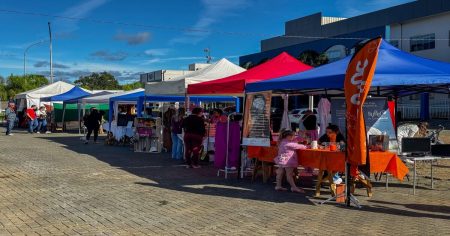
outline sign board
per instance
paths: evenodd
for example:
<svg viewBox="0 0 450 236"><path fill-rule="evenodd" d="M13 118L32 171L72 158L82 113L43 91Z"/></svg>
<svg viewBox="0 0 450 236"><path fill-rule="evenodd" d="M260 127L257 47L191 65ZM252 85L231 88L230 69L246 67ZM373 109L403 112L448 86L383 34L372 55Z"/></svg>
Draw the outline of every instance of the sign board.
<svg viewBox="0 0 450 236"><path fill-rule="evenodd" d="M365 124L366 126L366 132L372 135L378 135L385 134L389 136L389 139L393 140L396 139L395 131L386 98L372 98L370 97L365 100L364 107L363 106ZM332 124L338 125L341 132L346 137L346 119L345 115L346 113L345 98L331 98L331 110Z"/></svg>
<svg viewBox="0 0 450 236"><path fill-rule="evenodd" d="M247 94L245 104L244 126L243 133L243 145L248 146L270 146L270 118L271 96L271 92L263 92L257 93Z"/></svg>

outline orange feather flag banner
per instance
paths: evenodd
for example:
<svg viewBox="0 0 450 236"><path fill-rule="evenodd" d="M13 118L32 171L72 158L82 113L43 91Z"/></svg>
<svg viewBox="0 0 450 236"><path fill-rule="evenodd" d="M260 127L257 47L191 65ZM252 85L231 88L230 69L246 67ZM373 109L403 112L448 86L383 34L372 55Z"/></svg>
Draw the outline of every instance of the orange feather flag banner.
<svg viewBox="0 0 450 236"><path fill-rule="evenodd" d="M367 141L365 124L363 112L363 105L369 92L376 67L376 63L378 56L378 51L382 40L380 37L371 40L364 44L354 55L347 68L344 87L346 102L346 113L347 123L346 127L347 131L347 154L348 162L353 165L365 165L367 160Z"/></svg>

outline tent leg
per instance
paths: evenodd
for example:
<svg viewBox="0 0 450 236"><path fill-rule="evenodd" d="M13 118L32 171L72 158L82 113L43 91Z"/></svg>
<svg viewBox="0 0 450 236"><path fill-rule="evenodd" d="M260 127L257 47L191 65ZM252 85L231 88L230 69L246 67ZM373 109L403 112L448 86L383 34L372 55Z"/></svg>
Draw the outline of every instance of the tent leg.
<svg viewBox="0 0 450 236"><path fill-rule="evenodd" d="M81 117L80 119L81 110L80 103L77 103L78 113L78 117L79 129L79 133L81 136Z"/></svg>
<svg viewBox="0 0 450 236"><path fill-rule="evenodd" d="M65 131L65 124L64 120L65 116L66 105L67 104L63 103L63 107L62 120L62 130Z"/></svg>

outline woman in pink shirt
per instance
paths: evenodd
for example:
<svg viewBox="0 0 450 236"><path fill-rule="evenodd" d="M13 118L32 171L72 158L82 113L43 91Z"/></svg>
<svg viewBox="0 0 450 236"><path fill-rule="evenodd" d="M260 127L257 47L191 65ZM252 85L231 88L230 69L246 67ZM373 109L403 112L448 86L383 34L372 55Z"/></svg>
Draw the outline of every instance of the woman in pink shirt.
<svg viewBox="0 0 450 236"><path fill-rule="evenodd" d="M275 191L287 191L287 189L282 187L282 179L284 176L285 171L287 180L291 187L291 192L304 193L303 189L297 187L294 180L294 169L298 167L298 160L296 150L301 149L306 149L306 146L298 144L294 140L295 136L293 131L287 130L283 130L280 132L279 143L278 141L279 148L277 157L275 159L275 163L280 167L277 169L276 184Z"/></svg>

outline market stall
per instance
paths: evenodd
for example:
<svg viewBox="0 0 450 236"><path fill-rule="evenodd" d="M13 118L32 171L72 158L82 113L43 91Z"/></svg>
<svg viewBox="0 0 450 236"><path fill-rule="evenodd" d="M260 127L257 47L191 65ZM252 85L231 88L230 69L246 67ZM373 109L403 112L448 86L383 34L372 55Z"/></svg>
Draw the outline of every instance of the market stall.
<svg viewBox="0 0 450 236"><path fill-rule="evenodd" d="M73 88L66 92L61 94L48 97L45 97L41 98L41 102L62 102L63 104L62 125L62 129L64 130L65 129L64 122L65 122L64 118L66 105L68 101L72 101L80 99L84 97L90 96L92 93L88 91L77 86L73 87Z"/></svg>
<svg viewBox="0 0 450 236"><path fill-rule="evenodd" d="M395 101L398 97L426 92L449 93L450 77L450 64L431 60L415 56L399 50L386 42L382 41L380 45L370 91L368 96L379 97L386 97L391 96ZM261 82L251 83L246 86L246 91L254 96L273 93L312 94L322 94L325 98L344 95L344 83L351 56L338 61L308 71ZM369 168L370 172L387 172L402 180L407 169L395 153L386 151L384 152L369 152L370 164ZM299 159L303 165L330 171L342 171L345 154L337 152L335 160L339 160L340 165L336 166L336 162L332 165L324 164L318 160L328 161L324 155L314 155L320 151L299 151ZM258 153L259 148L249 147L249 156L267 156L266 161L273 159L274 151L266 150ZM308 159L315 161L313 162L305 161ZM373 117L379 113L372 113ZM391 122L392 126L398 122ZM321 157L313 159L311 157ZM334 169L330 167L339 167Z"/></svg>
<svg viewBox="0 0 450 236"><path fill-rule="evenodd" d="M143 116L142 112L144 111L144 107L146 107L147 103L164 103L162 104L171 103L186 103L186 96L166 95L147 95L139 97L137 105L137 117L142 117ZM238 97L228 96L193 96L189 98L189 102L198 105L196 106L201 106L202 103L221 102L234 102L237 108L240 106ZM207 128L208 137L205 141L206 151L207 152L214 149L215 137L216 132L215 126L208 125ZM169 127L162 127L166 129L163 133L167 133L168 130L170 130ZM160 138L169 138L169 136L162 135ZM164 106L159 108L164 111Z"/></svg>
<svg viewBox="0 0 450 236"><path fill-rule="evenodd" d="M58 81L51 84L46 85L32 90L20 93L15 96L15 100L19 100L17 102L18 109L21 110L24 108L30 107L32 105L41 106L41 98L53 96L61 94L66 92L74 88L74 85L62 81Z"/></svg>
<svg viewBox="0 0 450 236"><path fill-rule="evenodd" d="M223 78L189 85L187 90L188 96L199 95L233 95L243 97L246 84L254 82L267 80L312 69L312 67L304 64L295 58L284 52L268 61L243 72ZM232 159L228 160L229 155L228 150L232 150L236 147L230 148L227 147L223 148L224 152L219 152L216 156L216 166L224 171L226 177L229 169L236 170L238 160L234 160L236 155L231 155ZM225 136L235 136L233 132L226 129ZM231 138L228 143L232 143L236 141L236 138ZM233 127L239 123L233 122L229 127ZM287 112L286 110L284 118L287 119ZM240 141L240 134L236 136ZM221 139L225 139L223 136ZM240 149L239 145L237 148Z"/></svg>
<svg viewBox="0 0 450 236"><path fill-rule="evenodd" d="M132 124L136 115L134 111L124 115L119 118L119 104L133 105L134 107L138 103L139 97L144 96L144 89L134 89L136 90L129 91L122 93L116 94L108 98L109 110L109 122L103 125L104 129L112 133L114 138L118 141L125 137L134 137L134 132L132 128ZM106 98L93 98L99 101Z"/></svg>

